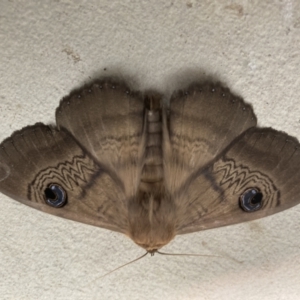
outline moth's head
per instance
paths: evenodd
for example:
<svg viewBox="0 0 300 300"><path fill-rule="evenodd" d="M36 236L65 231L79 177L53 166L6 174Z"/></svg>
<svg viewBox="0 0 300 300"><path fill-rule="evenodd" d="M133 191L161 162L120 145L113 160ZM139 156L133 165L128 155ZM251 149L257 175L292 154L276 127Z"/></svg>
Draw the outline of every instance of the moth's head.
<svg viewBox="0 0 300 300"><path fill-rule="evenodd" d="M145 194L138 199L133 200L130 204L129 211L129 223L130 227L129 236L136 244L145 249L148 253L153 253L167 244L175 237L175 211L172 202L166 201L160 197L155 197L151 194Z"/></svg>
<svg viewBox="0 0 300 300"><path fill-rule="evenodd" d="M134 237L131 237L135 243L139 246L143 248L148 252L152 254L170 242L174 237L171 232L163 234L165 235L163 236L158 233L154 234L156 233L153 231L149 231L148 233L144 232L139 235L135 235Z"/></svg>

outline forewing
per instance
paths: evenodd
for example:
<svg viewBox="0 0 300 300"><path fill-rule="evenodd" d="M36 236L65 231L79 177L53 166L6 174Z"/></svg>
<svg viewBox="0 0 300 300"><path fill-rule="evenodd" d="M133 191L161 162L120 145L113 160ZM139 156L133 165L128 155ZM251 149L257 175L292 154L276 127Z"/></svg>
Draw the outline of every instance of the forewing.
<svg viewBox="0 0 300 300"><path fill-rule="evenodd" d="M284 133L268 128L251 128L224 151L221 156L204 169L192 174L186 183L174 197L177 207L177 234L181 234L253 220L267 216L291 207L300 203L300 148L298 141ZM241 197L254 189L261 191L261 207L256 210L246 212L241 203ZM256 205L254 200L250 207Z"/></svg>
<svg viewBox="0 0 300 300"><path fill-rule="evenodd" d="M124 233L128 232L127 206L124 188L116 175L111 172L99 163L75 141L71 135L63 130L59 131L55 128L39 124L25 128L15 133L9 138L2 142L0 146L0 158L1 166L0 191L12 198L22 203L51 214ZM47 189L53 184L62 188L65 192L65 203L60 207L55 208L47 204Z"/></svg>

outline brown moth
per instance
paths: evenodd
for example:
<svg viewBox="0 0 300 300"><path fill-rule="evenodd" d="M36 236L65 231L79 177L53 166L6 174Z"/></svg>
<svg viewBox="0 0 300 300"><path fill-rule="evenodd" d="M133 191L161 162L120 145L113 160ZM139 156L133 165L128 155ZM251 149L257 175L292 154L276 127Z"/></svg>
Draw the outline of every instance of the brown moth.
<svg viewBox="0 0 300 300"><path fill-rule="evenodd" d="M104 80L82 89L63 99L56 112L56 128L39 123L16 132L0 144L0 191L12 198L32 207L54 215L116 231L127 235L138 245L153 253L168 243L177 235L258 219L294 206L300 202L300 153L298 140L274 129L256 127L256 118L251 107L219 85L210 83L192 85L185 90L173 94L168 108L162 106L161 98L156 94L143 94L131 91L125 84Z"/></svg>

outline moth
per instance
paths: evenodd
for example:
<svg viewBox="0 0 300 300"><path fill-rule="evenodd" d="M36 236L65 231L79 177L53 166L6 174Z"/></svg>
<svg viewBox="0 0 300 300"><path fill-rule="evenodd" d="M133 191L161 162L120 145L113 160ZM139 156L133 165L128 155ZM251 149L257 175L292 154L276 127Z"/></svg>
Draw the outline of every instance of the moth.
<svg viewBox="0 0 300 300"><path fill-rule="evenodd" d="M144 93L131 91L125 83L104 79L74 92L62 100L56 111L56 126L47 126L41 123L26 127L14 133L0 144L0 192L22 203L50 214L123 233L148 252L152 254L168 243L177 235L258 219L281 211L300 203L300 153L298 141L285 133L269 128L258 128L256 118L251 106L219 84L210 83L192 84L186 89L173 93L168 106L163 105L163 97L156 93Z"/></svg>

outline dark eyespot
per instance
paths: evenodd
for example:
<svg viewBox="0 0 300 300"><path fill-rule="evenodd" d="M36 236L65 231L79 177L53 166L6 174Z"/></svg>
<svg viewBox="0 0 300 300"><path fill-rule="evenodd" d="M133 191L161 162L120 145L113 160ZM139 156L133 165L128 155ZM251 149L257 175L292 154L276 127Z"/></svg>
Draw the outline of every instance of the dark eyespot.
<svg viewBox="0 0 300 300"><path fill-rule="evenodd" d="M45 202L49 205L53 207L58 208L64 206L67 202L67 195L64 189L59 185L55 184L51 184L49 187L44 190L44 192Z"/></svg>
<svg viewBox="0 0 300 300"><path fill-rule="evenodd" d="M243 210L247 212L253 212L259 210L262 206L263 195L258 189L254 188L250 188L250 189L245 190L241 196L240 197L240 205Z"/></svg>

